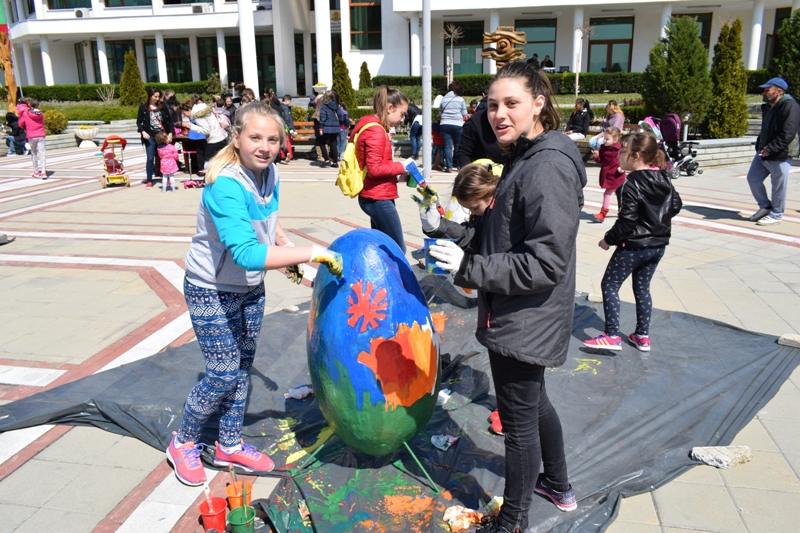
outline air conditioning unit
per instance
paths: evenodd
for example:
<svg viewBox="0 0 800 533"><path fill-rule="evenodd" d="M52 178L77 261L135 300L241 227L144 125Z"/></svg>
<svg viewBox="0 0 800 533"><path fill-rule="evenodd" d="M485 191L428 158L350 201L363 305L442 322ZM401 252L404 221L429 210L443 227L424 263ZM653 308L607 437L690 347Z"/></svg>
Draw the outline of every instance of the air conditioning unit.
<svg viewBox="0 0 800 533"><path fill-rule="evenodd" d="M192 4L192 13L214 13L214 5L211 3L199 3L197 4Z"/></svg>
<svg viewBox="0 0 800 533"><path fill-rule="evenodd" d="M74 10L74 14L76 18L86 18L90 17L90 10L88 9L83 8L79 8Z"/></svg>

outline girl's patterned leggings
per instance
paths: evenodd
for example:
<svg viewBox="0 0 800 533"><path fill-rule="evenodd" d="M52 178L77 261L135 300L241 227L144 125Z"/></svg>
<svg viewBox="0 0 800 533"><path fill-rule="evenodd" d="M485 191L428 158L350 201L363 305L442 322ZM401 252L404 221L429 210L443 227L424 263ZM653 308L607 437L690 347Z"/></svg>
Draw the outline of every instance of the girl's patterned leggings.
<svg viewBox="0 0 800 533"><path fill-rule="evenodd" d="M191 391L187 399L178 438L182 442L199 442L203 428L210 416L219 411L219 444L229 447L237 445L240 441L248 392L250 375L264 313L265 292L263 283L246 293L235 293L197 287L185 280L184 292L194 331L206 362L206 375Z"/></svg>
<svg viewBox="0 0 800 533"><path fill-rule="evenodd" d="M605 321L605 333L610 336L619 336L620 308L619 289L628 276L633 276L632 283L636 305L637 317L636 334L642 336L648 336L652 307L652 300L650 292L650 283L658 264L664 255L665 246L648 248L632 249L617 247L610 260L601 283Z"/></svg>

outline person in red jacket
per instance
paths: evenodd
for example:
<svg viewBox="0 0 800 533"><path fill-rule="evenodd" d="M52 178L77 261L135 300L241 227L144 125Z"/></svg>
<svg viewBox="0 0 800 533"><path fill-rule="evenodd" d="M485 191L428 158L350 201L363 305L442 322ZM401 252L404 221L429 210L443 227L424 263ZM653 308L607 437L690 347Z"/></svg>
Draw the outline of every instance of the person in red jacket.
<svg viewBox="0 0 800 533"><path fill-rule="evenodd" d="M28 142L30 145L30 149L33 166L31 173L31 177L38 178L47 179L45 151L45 141L44 114L38 109L39 103L37 99L33 98L27 98L23 100L26 107L22 106L17 107L25 110L20 115L18 123L20 127L25 129Z"/></svg>
<svg viewBox="0 0 800 533"><path fill-rule="evenodd" d="M599 151L592 151L595 162L601 164L601 169L599 177L600 186L604 189L604 194L602 207L599 213L593 216L599 222L604 222L610 206L611 197L621 186L625 180L626 176L625 172L620 169L619 155L621 148L620 142L621 132L618 128L611 126L605 129L603 140L604 144L600 146Z"/></svg>
<svg viewBox="0 0 800 533"><path fill-rule="evenodd" d="M405 254L406 248L400 218L394 202L398 197L397 182L407 174L402 163L393 161L393 148L388 132L391 127L396 126L402 121L408 108L408 98L399 90L381 86L374 96L373 105L374 114L362 117L351 134L350 141L354 143L355 135L364 130L363 134L358 137L356 145L356 155L360 168L366 169L364 186L358 197L359 206L370 217L371 227L385 233L395 241ZM383 127L364 127L370 123L378 123Z"/></svg>

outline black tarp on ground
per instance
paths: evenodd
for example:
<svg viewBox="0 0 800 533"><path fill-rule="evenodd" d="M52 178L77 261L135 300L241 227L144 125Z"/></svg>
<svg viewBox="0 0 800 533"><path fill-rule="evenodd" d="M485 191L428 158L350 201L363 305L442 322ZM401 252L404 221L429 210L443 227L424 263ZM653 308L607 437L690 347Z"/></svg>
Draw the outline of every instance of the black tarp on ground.
<svg viewBox="0 0 800 533"><path fill-rule="evenodd" d="M616 513L620 498L655 489L694 464L687 456L693 445L726 445L774 394L800 361L800 350L778 346L774 337L759 335L688 314L653 311L653 351L644 354L626 345L621 352L593 352L582 347L582 340L601 332L604 323L593 305L576 295L574 329L567 364L546 374L548 392L560 415L564 429L570 478L579 499L579 510L565 514L536 496L530 514L531 532L603 532ZM473 338L476 310L441 277L429 276L420 280L425 292L449 317L442 341L444 372L442 386L454 391L450 399L436 410L429 424L409 444L444 494L434 495L411 455L402 450L389 457L375 458L354 451L332 436L313 399L283 400L285 390L309 381L305 344L307 305L297 314L279 313L266 316L259 343L245 421L244 438L272 456L281 469L273 474L283 478L267 510L279 531L313 531L303 527L297 509L303 497L310 510L314 531L334 533L352 531L410 532L449 531L440 518L445 507L458 503L474 508L494 495L503 495L503 438L488 434L486 418L495 405L486 352ZM205 370L196 342L0 407L0 432L48 423L94 426L136 438L164 450L172 432L178 427L185 397ZM446 452L431 447L430 436L438 434L460 435L460 440ZM623 305L623 332L631 329L635 313L632 305ZM214 443L216 427L210 424L204 436L207 443ZM307 455L324 442L313 460Z"/></svg>

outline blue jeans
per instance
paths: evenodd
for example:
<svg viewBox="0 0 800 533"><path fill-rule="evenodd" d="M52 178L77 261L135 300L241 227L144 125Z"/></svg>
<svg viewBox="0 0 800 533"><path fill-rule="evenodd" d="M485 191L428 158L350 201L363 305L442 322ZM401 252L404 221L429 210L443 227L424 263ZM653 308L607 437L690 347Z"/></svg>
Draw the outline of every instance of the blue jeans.
<svg viewBox="0 0 800 533"><path fill-rule="evenodd" d="M371 227L384 233L394 240L405 255L406 249L401 222L394 200L376 200L365 198L359 196L358 201L362 211L370 217Z"/></svg>
<svg viewBox="0 0 800 533"><path fill-rule="evenodd" d="M339 157L340 159L345 150L348 139L348 130L343 129L339 132L337 141L338 143L338 151Z"/></svg>
<svg viewBox="0 0 800 533"><path fill-rule="evenodd" d="M753 160L747 175L747 181L753 196L760 208L772 210L771 216L780 220L785 209L788 186L789 171L791 167L791 160L782 161L772 160L766 160L757 154ZM768 198L764 182L767 176L771 177L772 193L772 199Z"/></svg>
<svg viewBox="0 0 800 533"><path fill-rule="evenodd" d="M409 135L411 143L411 151L412 157L416 158L418 156L422 143L422 126L420 123L414 122L411 127Z"/></svg>
<svg viewBox="0 0 800 533"><path fill-rule="evenodd" d="M599 150L599 147L604 144L604 139L603 134L599 134L595 136L589 139L589 145L591 149L592 150Z"/></svg>
<svg viewBox="0 0 800 533"><path fill-rule="evenodd" d="M650 284L657 267L665 252L665 246L647 248L633 249L617 247L610 260L601 283L605 321L605 333L610 336L619 336L620 318L620 307L619 290L625 280L632 275L632 285L636 304L637 320L635 334L642 336L649 336L649 330L652 308L652 300L650 290Z"/></svg>
<svg viewBox="0 0 800 533"><path fill-rule="evenodd" d="M457 150L459 145L463 127L459 126L444 124L440 124L440 132L445 142L444 149L444 162L441 166L445 169L453 169L453 157Z"/></svg>
<svg viewBox="0 0 800 533"><path fill-rule="evenodd" d="M147 159L146 164L146 170L147 182L152 182L154 172L157 153L157 145L155 140L155 136L152 136L148 139L143 139L146 151L146 155Z"/></svg>

